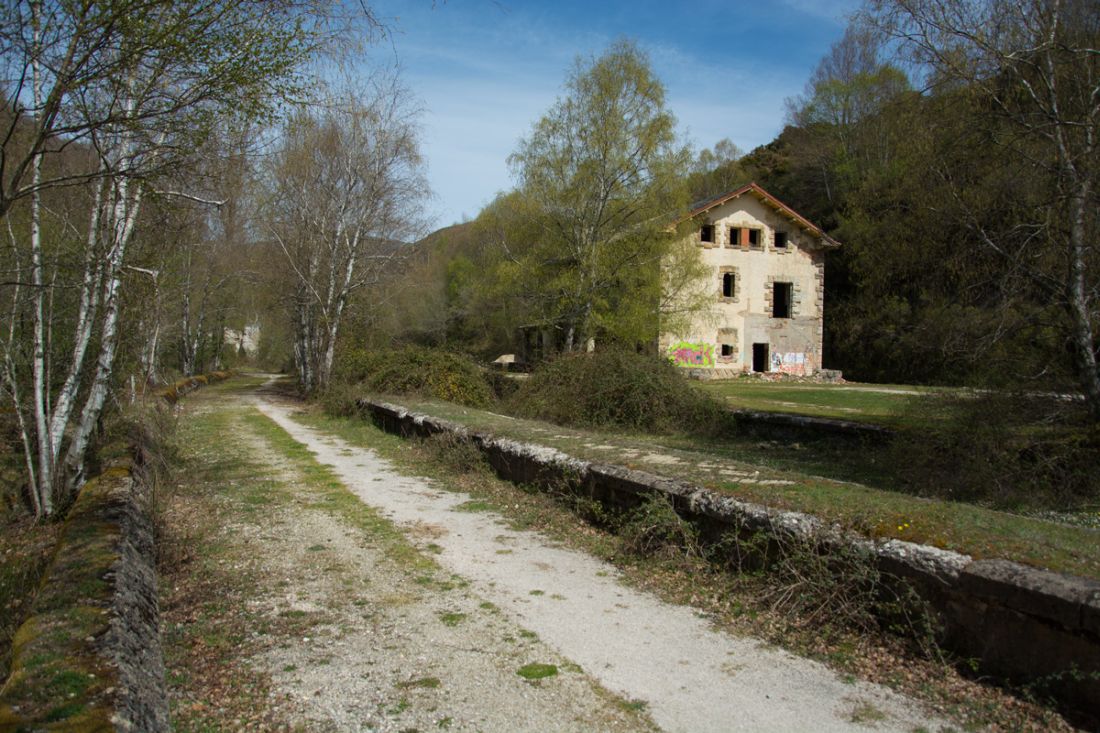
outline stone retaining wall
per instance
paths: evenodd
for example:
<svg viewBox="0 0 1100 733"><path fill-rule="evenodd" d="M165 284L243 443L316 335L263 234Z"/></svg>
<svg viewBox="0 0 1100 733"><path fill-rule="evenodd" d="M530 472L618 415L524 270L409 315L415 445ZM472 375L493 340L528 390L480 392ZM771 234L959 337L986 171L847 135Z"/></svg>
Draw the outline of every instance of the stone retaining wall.
<svg viewBox="0 0 1100 733"><path fill-rule="evenodd" d="M739 426L755 432L802 439L827 436L837 436L860 439L871 442L888 442L894 435L894 430L874 424L846 420L743 409L733 409L733 413Z"/></svg>
<svg viewBox="0 0 1100 733"><path fill-rule="evenodd" d="M499 438L391 404L361 400L358 405L382 429L399 435L424 437L447 432L477 445L501 477L518 483L540 485L568 483L593 498L622 509L638 505L648 494L666 495L681 516L699 526L703 537L716 538L727 532L761 532L779 542L793 538L808 539L825 550L842 542L865 550L884 574L907 581L938 615L944 629L943 646L966 659L977 660L979 673L1015 683L1039 683L1037 688L1078 719L1095 725L1100 719L1100 582L1038 569L1003 560L977 560L958 553L897 540L872 540L846 533L810 515L776 510L745 502L688 483L627 468L584 461L551 448Z"/></svg>
<svg viewBox="0 0 1100 733"><path fill-rule="evenodd" d="M11 673L0 689L0 733L30 731L130 731L152 733L171 730L159 632L159 612L155 563L156 552L148 493L130 459L114 463L83 486L68 515L53 558L35 598L31 616L20 626L13 640ZM171 405L201 386L230 377L232 372L217 372L183 379L156 393Z"/></svg>
<svg viewBox="0 0 1100 733"><path fill-rule="evenodd" d="M0 690L0 733L30 730L141 731L156 733L170 730L158 625L159 621L152 523L129 461L114 465L84 486L68 515L64 531L34 603L33 612L14 636L11 674Z"/></svg>

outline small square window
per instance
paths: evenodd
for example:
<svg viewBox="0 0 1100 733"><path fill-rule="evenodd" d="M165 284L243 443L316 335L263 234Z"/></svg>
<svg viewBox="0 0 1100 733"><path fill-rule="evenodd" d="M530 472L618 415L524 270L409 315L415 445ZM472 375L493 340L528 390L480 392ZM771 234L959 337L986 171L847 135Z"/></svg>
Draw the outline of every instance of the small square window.
<svg viewBox="0 0 1100 733"><path fill-rule="evenodd" d="M714 243L715 239L715 229L714 225L708 224L702 226L700 232L700 238L702 242L709 243Z"/></svg>
<svg viewBox="0 0 1100 733"><path fill-rule="evenodd" d="M738 333L736 329L728 328L718 330L717 341L719 348L719 361L729 363L734 361L737 357L737 351Z"/></svg>
<svg viewBox="0 0 1100 733"><path fill-rule="evenodd" d="M751 249L759 249L761 246L761 230L757 229L748 229L748 243Z"/></svg>
<svg viewBox="0 0 1100 733"><path fill-rule="evenodd" d="M729 227L729 247L736 247L740 246L741 240L741 229L738 227Z"/></svg>
<svg viewBox="0 0 1100 733"><path fill-rule="evenodd" d="M786 232L775 231L775 242L774 246L778 249L786 249L788 241Z"/></svg>

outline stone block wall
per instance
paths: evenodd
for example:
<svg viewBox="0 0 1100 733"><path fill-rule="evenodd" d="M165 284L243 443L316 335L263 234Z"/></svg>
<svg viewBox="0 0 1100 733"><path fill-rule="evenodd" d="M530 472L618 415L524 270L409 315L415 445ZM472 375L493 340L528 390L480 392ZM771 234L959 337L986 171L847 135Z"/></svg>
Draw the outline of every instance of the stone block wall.
<svg viewBox="0 0 1100 733"><path fill-rule="evenodd" d="M0 733L30 730L137 731L157 733L170 730L162 653L159 638L159 618L152 522L128 461L111 467L98 477L86 483L70 511L54 559L46 573L31 614L14 637L11 671L0 692Z"/></svg>

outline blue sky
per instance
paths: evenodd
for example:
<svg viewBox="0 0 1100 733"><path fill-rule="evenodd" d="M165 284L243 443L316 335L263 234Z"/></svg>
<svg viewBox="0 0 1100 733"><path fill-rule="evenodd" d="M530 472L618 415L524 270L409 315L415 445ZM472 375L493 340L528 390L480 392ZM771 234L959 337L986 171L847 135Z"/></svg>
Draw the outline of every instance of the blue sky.
<svg viewBox="0 0 1100 733"><path fill-rule="evenodd" d="M857 0L775 0L763 2L704 0L697 2L562 0L544 2L513 0L380 0L370 4L395 32L374 51L380 61L398 59L404 81L424 107L423 140L435 197L430 210L436 227L473 217L497 193L513 186L506 158L561 93L567 71L576 57L598 55L617 37L633 38L649 53L656 73L666 85L668 105L679 121L680 131L696 148L709 147L726 136L745 151L770 141L783 128L785 98L800 94L817 61L843 33L847 15L858 6Z"/></svg>

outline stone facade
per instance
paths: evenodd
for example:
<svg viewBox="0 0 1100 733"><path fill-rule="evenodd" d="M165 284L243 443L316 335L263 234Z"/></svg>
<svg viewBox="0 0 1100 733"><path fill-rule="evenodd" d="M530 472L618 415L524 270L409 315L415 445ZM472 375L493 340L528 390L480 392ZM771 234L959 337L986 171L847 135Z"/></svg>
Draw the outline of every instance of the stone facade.
<svg viewBox="0 0 1100 733"><path fill-rule="evenodd" d="M698 206L689 216L700 225L693 235L714 286L705 289L716 294L713 304L680 333L661 333L659 348L679 365L694 370L713 369L717 378L755 371L810 376L822 368L824 277L825 251L840 246L817 227L755 184L750 184Z"/></svg>

